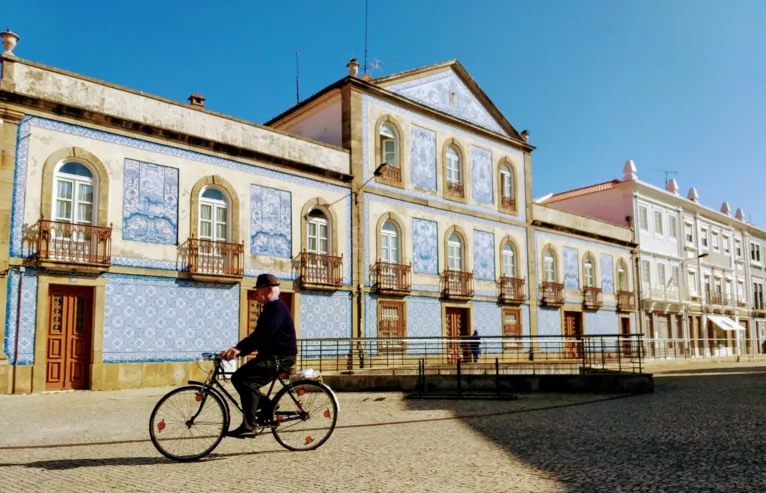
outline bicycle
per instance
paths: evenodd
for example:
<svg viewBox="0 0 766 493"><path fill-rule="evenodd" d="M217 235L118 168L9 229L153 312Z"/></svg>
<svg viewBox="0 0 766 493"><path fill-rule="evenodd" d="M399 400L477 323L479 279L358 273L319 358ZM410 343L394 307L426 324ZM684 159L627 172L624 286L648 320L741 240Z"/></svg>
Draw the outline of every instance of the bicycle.
<svg viewBox="0 0 766 493"><path fill-rule="evenodd" d="M231 418L231 413L227 400L234 404L235 408L242 413L239 403L218 380L226 378L221 355L203 352L203 361L213 361L213 369L204 382L188 381L188 385L174 389L160 399L151 413L149 427L151 441L161 454L174 461L187 462L198 460L210 454L219 444L228 431ZM277 381L282 385L273 400L271 415L265 418L265 423L257 428L254 437L263 433L268 427L278 443L292 452L313 450L324 444L335 429L339 407L338 399L328 385L309 379L300 379L290 383L290 373L281 373L273 379L265 396L269 398ZM313 419L312 423L304 428Z"/></svg>

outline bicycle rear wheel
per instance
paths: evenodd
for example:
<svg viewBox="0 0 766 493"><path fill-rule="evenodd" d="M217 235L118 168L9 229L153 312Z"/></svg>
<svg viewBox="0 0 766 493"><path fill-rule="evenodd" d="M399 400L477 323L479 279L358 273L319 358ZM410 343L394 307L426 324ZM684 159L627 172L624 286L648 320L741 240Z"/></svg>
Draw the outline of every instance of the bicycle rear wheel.
<svg viewBox="0 0 766 493"><path fill-rule="evenodd" d="M196 461L212 452L224 436L229 425L223 402L219 396L212 392L207 391L204 387L191 385L178 388L165 395L157 404L151 414L149 426L151 440L157 450L167 458L181 462Z"/></svg>
<svg viewBox="0 0 766 493"><path fill-rule="evenodd" d="M337 420L338 406L334 396L327 386L312 380L299 380L281 389L274 399L275 404L272 418L272 433L278 443L289 450L298 451L304 451L316 449L327 441L334 430Z"/></svg>

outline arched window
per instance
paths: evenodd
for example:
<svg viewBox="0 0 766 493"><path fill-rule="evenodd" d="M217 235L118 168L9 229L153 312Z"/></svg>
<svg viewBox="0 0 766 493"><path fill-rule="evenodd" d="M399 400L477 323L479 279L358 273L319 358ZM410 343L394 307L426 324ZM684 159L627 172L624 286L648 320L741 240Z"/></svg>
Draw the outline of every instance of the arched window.
<svg viewBox="0 0 766 493"><path fill-rule="evenodd" d="M503 276L506 277L516 277L516 254L514 246L510 242L506 242L503 247L502 254Z"/></svg>
<svg viewBox="0 0 766 493"><path fill-rule="evenodd" d="M448 186L448 192L449 194L462 196L462 187L460 187L459 193L456 186L462 184L462 166L460 153L456 146L452 145L449 145L445 153L446 159L446 179Z"/></svg>
<svg viewBox="0 0 766 493"><path fill-rule="evenodd" d="M54 173L54 189L55 197L52 214L53 220L76 223L93 224L97 221L94 215L94 200L97 183L90 169L84 165L76 162L67 162L60 165Z"/></svg>
<svg viewBox="0 0 766 493"><path fill-rule="evenodd" d="M556 265L556 260L554 254L551 250L547 250L544 254L544 282L556 282L557 278Z"/></svg>
<svg viewBox="0 0 766 493"><path fill-rule="evenodd" d="M595 287L595 269L592 257L590 255L586 255L583 262L583 271L585 287Z"/></svg>
<svg viewBox="0 0 766 493"><path fill-rule="evenodd" d="M398 229L392 221L386 221L381 228L381 259L383 262L399 264L400 262L399 234Z"/></svg>
<svg viewBox="0 0 766 493"><path fill-rule="evenodd" d="M399 136L394 126L389 123L382 123L379 128L380 148L380 164L385 163L392 167L400 167L399 159L398 144Z"/></svg>
<svg viewBox="0 0 766 493"><path fill-rule="evenodd" d="M308 213L307 230L307 252L320 255L328 255L331 250L330 239L330 226L327 217L324 212L318 209L313 209Z"/></svg>
<svg viewBox="0 0 766 493"><path fill-rule="evenodd" d="M501 203L502 207L506 209L515 210L516 206L515 193L515 184L513 172L511 168L508 164L502 164L500 168Z"/></svg>
<svg viewBox="0 0 766 493"><path fill-rule="evenodd" d="M623 261L620 261L617 266L617 291L628 291L628 286L627 273Z"/></svg>
<svg viewBox="0 0 766 493"><path fill-rule="evenodd" d="M459 235L455 233L453 233L449 236L447 244L448 250L447 254L448 260L448 269L452 271L463 271L463 247L461 239Z"/></svg>
<svg viewBox="0 0 766 493"><path fill-rule="evenodd" d="M227 242L230 237L229 207L226 195L221 191L216 188L207 188L202 191L199 201L199 238L214 241Z"/></svg>

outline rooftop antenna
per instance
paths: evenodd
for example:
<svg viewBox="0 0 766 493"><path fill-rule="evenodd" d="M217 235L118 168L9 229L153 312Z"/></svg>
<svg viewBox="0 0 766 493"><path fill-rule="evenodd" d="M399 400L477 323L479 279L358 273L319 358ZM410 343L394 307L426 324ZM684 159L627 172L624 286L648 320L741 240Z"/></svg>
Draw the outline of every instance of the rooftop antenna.
<svg viewBox="0 0 766 493"><path fill-rule="evenodd" d="M655 170L661 172L665 173L665 181L664 188L668 189L667 188L668 180L668 176L671 175L676 175L677 173L677 171L666 170L660 169Z"/></svg>
<svg viewBox="0 0 766 493"><path fill-rule="evenodd" d="M365 36L364 59L364 75L367 75L368 63L367 64L368 42L368 8L369 0L365 0Z"/></svg>
<svg viewBox="0 0 766 493"><path fill-rule="evenodd" d="M383 64L395 61L399 60L397 59L399 58L383 61L376 58L374 62L365 65L365 72L366 74L368 68L372 70L374 70L381 69Z"/></svg>
<svg viewBox="0 0 766 493"><path fill-rule="evenodd" d="M299 104L300 100L299 95L299 53L300 52L296 51L296 104Z"/></svg>

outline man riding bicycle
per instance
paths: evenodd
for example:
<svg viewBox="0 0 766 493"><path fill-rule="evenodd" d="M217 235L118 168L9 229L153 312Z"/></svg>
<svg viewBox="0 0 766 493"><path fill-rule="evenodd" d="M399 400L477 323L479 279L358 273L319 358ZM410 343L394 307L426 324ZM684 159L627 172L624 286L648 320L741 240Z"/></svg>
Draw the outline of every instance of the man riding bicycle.
<svg viewBox="0 0 766 493"><path fill-rule="evenodd" d="M250 335L241 340L237 345L227 349L220 354L226 361L258 351L256 358L244 364L232 376L231 381L240 396L244 416L243 423L236 429L230 432L228 436L241 437L253 435L256 427L268 425L268 420L272 412L272 401L261 394L260 388L269 383L280 373L287 372L295 365L297 353L296 333L293 320L286 305L279 300L279 280L271 274L260 274L257 279L255 287L256 293L256 301L263 306L255 328Z"/></svg>

